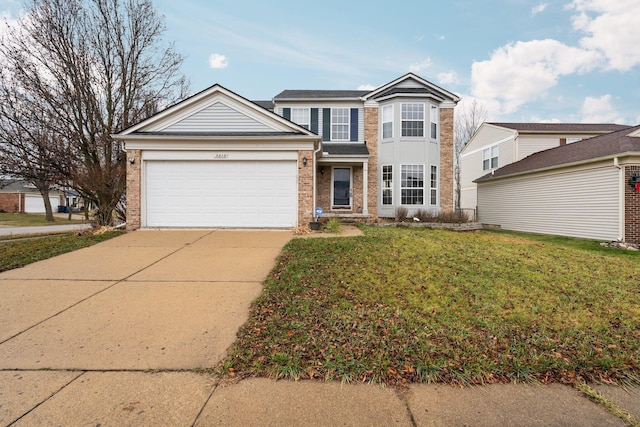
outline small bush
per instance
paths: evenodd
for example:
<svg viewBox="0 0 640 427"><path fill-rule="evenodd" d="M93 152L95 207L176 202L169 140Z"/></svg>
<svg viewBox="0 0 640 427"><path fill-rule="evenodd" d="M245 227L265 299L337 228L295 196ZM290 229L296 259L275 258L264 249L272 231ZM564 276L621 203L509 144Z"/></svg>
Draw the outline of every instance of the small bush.
<svg viewBox="0 0 640 427"><path fill-rule="evenodd" d="M401 222L405 220L407 218L408 214L408 209L405 207L401 206L396 208L396 221Z"/></svg>
<svg viewBox="0 0 640 427"><path fill-rule="evenodd" d="M324 226L323 231L330 233L341 233L342 231L342 225L338 219L336 218L331 218Z"/></svg>
<svg viewBox="0 0 640 427"><path fill-rule="evenodd" d="M414 214L414 218L416 218L421 222L437 222L437 215L434 214L426 210L419 210Z"/></svg>

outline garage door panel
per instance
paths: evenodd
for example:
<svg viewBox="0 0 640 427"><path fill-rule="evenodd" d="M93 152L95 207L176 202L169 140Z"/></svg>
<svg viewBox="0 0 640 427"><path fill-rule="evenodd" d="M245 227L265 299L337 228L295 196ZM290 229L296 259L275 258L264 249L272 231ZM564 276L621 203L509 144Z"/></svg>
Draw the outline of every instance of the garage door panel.
<svg viewBox="0 0 640 427"><path fill-rule="evenodd" d="M224 162L208 161L146 161L146 226L151 227L293 227L297 220L297 170L295 162L261 161Z"/></svg>

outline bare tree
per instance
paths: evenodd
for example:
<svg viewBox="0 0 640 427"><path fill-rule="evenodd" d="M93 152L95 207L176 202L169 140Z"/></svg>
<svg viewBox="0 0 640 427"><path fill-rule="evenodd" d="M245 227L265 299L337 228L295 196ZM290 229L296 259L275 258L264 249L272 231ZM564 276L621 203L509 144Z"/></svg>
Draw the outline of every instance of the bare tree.
<svg viewBox="0 0 640 427"><path fill-rule="evenodd" d="M125 157L119 145L110 135L147 117L159 105L175 102L186 95L188 83L180 71L183 59L171 44L165 45L162 40L165 28L163 19L153 7L151 0L30 0L26 14L16 26L10 27L0 45L0 57L18 90L28 94L30 112L38 119L37 125L55 142L55 152L50 159L50 167L83 196L97 206L96 219L99 225L111 224L115 210L125 191Z"/></svg>
<svg viewBox="0 0 640 427"><path fill-rule="evenodd" d="M455 112L454 127L454 169L455 191L455 205L458 209L460 205L461 184L460 179L460 155L462 150L487 117L487 111L485 106L477 100L473 100L471 104L467 104L466 106L458 107Z"/></svg>

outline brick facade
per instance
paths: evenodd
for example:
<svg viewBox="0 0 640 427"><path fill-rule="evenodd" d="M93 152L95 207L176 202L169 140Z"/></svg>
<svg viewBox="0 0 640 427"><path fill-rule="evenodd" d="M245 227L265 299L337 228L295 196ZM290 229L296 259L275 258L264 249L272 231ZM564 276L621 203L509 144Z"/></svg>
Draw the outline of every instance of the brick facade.
<svg viewBox="0 0 640 427"><path fill-rule="evenodd" d="M629 180L632 174L640 175L640 165L636 166L626 166L624 175L625 199L624 203L625 211L624 217L625 219L625 241L628 243L640 244L640 193L637 192L634 187L629 185Z"/></svg>
<svg viewBox="0 0 640 427"><path fill-rule="evenodd" d="M127 154L126 197L127 209L127 230L134 230L141 227L141 165L142 163L140 150L128 150ZM129 159L134 159L132 164Z"/></svg>
<svg viewBox="0 0 640 427"><path fill-rule="evenodd" d="M366 145L369 152L368 175L368 213L372 216L372 220L375 221L378 219L377 211L378 201L378 117L378 108L365 107L365 123L364 136Z"/></svg>
<svg viewBox="0 0 640 427"><path fill-rule="evenodd" d="M454 206L453 198L454 190L453 167L454 147L453 130L454 108L440 108L440 165L439 169L440 179L440 208L441 212L454 211Z"/></svg>
<svg viewBox="0 0 640 427"><path fill-rule="evenodd" d="M298 225L302 226L306 225L313 220L314 211L315 207L313 205L313 174L316 167L316 163L314 158L314 154L312 150L302 150L298 152ZM304 158L307 158L307 166L304 165Z"/></svg>
<svg viewBox="0 0 640 427"><path fill-rule="evenodd" d="M0 193L0 212L11 213L20 213L24 212L25 206L25 195L22 193Z"/></svg>

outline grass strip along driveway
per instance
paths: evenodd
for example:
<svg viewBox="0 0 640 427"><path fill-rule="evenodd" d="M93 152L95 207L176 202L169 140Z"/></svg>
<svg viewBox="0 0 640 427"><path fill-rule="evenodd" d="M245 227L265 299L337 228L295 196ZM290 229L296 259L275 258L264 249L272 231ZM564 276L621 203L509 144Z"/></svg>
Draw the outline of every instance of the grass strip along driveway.
<svg viewBox="0 0 640 427"><path fill-rule="evenodd" d="M598 243L583 240L489 232L460 233L420 229L368 228L361 238L293 239L285 248L277 264L266 281L262 295L252 305L250 319L239 331L239 338L219 370L236 377L256 375L283 378L315 378L388 383L435 382L470 384L521 381L574 383L582 381L637 382L640 374L640 256L636 253L600 248Z"/></svg>
<svg viewBox="0 0 640 427"><path fill-rule="evenodd" d="M0 272L24 266L28 264L49 258L95 244L122 234L122 231L111 231L99 234L62 234L54 236L28 238L17 240L9 239L0 241Z"/></svg>

